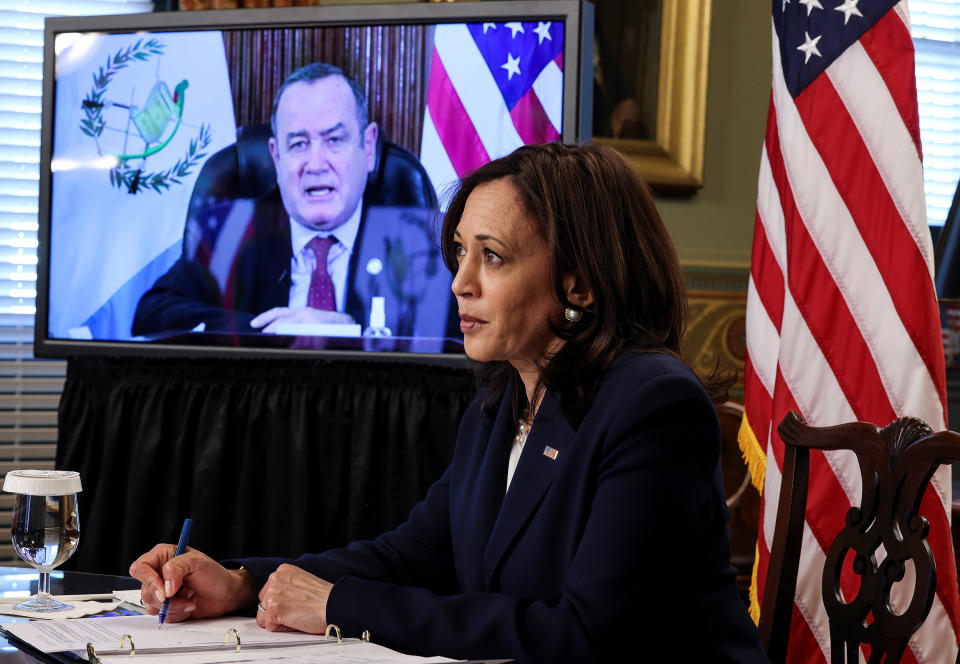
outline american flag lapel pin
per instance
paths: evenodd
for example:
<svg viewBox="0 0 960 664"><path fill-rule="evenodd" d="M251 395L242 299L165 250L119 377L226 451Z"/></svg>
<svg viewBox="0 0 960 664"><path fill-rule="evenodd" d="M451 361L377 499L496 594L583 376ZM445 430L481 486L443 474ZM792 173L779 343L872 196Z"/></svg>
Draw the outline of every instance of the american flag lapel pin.
<svg viewBox="0 0 960 664"><path fill-rule="evenodd" d="M559 450L551 447L552 446L546 445L542 453L544 456L554 461L557 459Z"/></svg>

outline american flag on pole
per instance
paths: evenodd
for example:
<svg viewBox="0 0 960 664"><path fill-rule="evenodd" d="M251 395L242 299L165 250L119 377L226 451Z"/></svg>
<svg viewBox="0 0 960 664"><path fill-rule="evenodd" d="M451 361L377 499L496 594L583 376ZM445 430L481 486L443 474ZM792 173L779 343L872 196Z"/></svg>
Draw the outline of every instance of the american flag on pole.
<svg viewBox="0 0 960 664"><path fill-rule="evenodd" d="M823 426L858 420L884 425L901 415L919 416L935 430L945 429L946 410L944 360L933 278L932 246L925 213L913 52L906 2L841 0L772 0L773 76L767 128L762 152L747 311L747 363L745 373L745 414L740 434L741 446L764 495L751 610L756 620L762 597L781 481L783 445L775 429L789 409L797 409L811 425ZM829 629L822 602L820 579L828 545L841 528L848 508L860 501L861 479L852 452L811 454L809 496L790 640L789 662L829 662ZM950 468L941 467L922 501L921 512L931 521L929 541L937 560L937 593L929 617L913 638L903 662L954 662L960 611L949 521L951 499Z"/></svg>
<svg viewBox="0 0 960 664"><path fill-rule="evenodd" d="M555 141L561 137L564 25L558 22L537 21L532 22L483 23L438 25L435 31L420 159L438 190L492 159L508 154L521 145Z"/></svg>

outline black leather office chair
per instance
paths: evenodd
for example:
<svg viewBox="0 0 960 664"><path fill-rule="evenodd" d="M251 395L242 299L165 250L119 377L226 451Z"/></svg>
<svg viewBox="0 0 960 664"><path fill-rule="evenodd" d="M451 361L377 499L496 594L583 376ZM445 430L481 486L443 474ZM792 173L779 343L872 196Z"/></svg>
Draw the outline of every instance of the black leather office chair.
<svg viewBox="0 0 960 664"><path fill-rule="evenodd" d="M237 141L212 155L202 167L192 193L187 216L194 215L204 209L239 198L254 199L266 194L276 183L276 174L267 143L272 133L268 124L240 127L237 131ZM437 207L435 191L425 170L417 158L406 149L385 139L381 130L377 138L375 166L369 175L363 201L368 206L387 206L429 208Z"/></svg>

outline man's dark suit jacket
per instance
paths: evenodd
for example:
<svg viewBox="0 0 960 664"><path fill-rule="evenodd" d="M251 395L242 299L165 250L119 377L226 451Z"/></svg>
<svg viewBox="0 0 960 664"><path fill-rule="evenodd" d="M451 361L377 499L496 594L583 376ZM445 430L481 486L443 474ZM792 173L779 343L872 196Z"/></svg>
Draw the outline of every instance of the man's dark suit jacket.
<svg viewBox="0 0 960 664"><path fill-rule="evenodd" d="M228 286L219 282L211 273L202 255L185 238L183 255L140 299L132 327L132 335L147 335L176 330L191 330L203 322L207 331L252 332L250 320L270 308L288 306L292 250L289 218L276 187L270 193L252 202L251 229L237 251ZM371 296L384 296L387 324L395 335L443 337L450 327L451 278L427 228L428 210L408 209L365 206L348 268L345 312L364 328L368 324ZM237 203L226 203L205 213L205 218L224 217ZM382 271L373 275L370 268L372 259L378 260ZM251 203L241 199L240 205Z"/></svg>
<svg viewBox="0 0 960 664"><path fill-rule="evenodd" d="M738 594L730 558L728 515L721 484L719 427L714 408L696 377L678 360L662 353L634 354L619 361L605 378L589 410L576 428L565 416L554 393L546 393L507 492L507 461L517 424L507 399L483 409L481 393L462 419L453 462L402 526L371 541L353 543L346 548L289 560L259 558L240 561L261 585L280 563L290 562L335 583L327 605L327 619L351 634L369 628L375 641L404 652L465 658L513 658L520 662L767 662L758 634Z"/></svg>

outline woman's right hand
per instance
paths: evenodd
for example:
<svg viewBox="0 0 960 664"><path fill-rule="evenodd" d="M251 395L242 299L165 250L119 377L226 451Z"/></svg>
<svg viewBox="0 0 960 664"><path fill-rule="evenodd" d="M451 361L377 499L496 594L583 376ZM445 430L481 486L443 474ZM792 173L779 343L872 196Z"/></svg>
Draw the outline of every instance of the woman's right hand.
<svg viewBox="0 0 960 664"><path fill-rule="evenodd" d="M157 614L166 598L171 597L166 620L176 622L191 618L211 618L234 612L253 605L258 597L253 577L245 570L229 570L201 552L190 548L179 556L175 556L176 546L171 544L159 544L130 564L129 574L142 582L141 598L150 614Z"/></svg>

